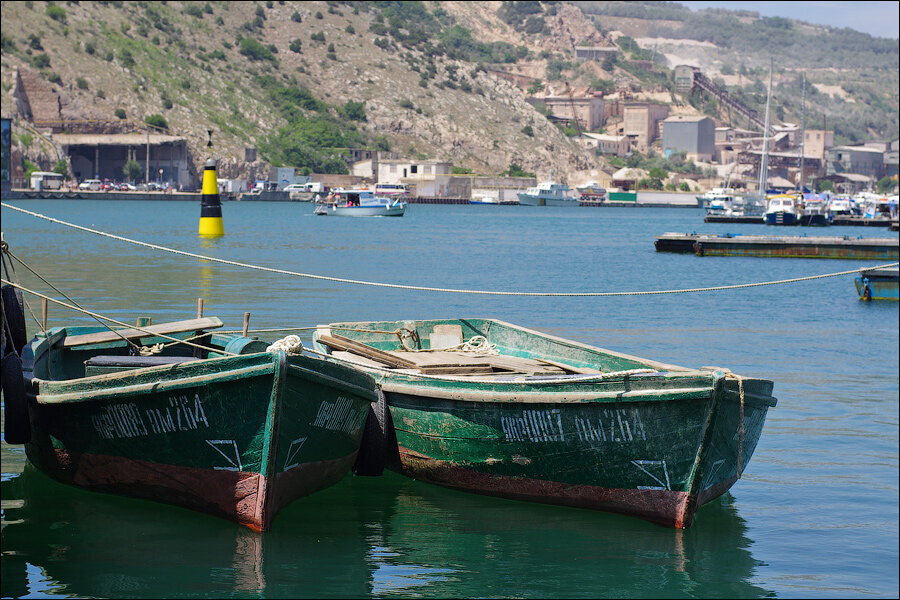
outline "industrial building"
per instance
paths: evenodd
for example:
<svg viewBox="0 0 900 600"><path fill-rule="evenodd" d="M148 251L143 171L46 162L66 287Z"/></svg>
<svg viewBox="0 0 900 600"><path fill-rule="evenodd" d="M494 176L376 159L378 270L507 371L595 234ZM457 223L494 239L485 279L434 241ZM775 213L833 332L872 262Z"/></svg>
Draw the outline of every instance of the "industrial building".
<svg viewBox="0 0 900 600"><path fill-rule="evenodd" d="M669 117L662 121L662 148L664 153L671 151L686 153L688 159L697 161L708 162L713 159L716 147L715 141L716 133L715 123L711 118L703 116L693 116L677 115Z"/></svg>

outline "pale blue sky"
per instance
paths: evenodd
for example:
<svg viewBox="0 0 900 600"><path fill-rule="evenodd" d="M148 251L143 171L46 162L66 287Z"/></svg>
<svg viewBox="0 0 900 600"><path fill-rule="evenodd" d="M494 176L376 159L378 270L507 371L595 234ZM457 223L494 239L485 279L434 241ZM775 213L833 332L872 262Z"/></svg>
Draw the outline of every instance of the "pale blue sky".
<svg viewBox="0 0 900 600"><path fill-rule="evenodd" d="M758 12L762 16L777 16L840 28L846 27L878 37L896 39L900 37L900 2L895 1L738 1L675 1L695 11L702 8L717 7L736 10L749 10Z"/></svg>

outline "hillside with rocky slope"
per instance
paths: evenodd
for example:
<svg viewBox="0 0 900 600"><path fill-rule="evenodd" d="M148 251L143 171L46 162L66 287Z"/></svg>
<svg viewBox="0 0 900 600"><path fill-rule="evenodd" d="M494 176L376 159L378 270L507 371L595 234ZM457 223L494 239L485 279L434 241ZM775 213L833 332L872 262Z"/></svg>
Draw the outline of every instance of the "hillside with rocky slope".
<svg viewBox="0 0 900 600"><path fill-rule="evenodd" d="M610 94L618 88L630 90L631 97L673 101L672 112L698 112L705 107L670 94L672 66L651 50L649 67L640 67L647 51L621 29L640 37L619 17L583 13L583 3L544 2L269 2L2 2L2 113L15 118L23 109L16 96L17 74L41 92L31 108L46 120L66 121L66 127L107 131L144 130L147 119L186 139L196 166L211 153L220 159L222 176L246 176L245 148L259 149L258 164L287 164L319 170L337 168L342 148L389 149L407 157L436 158L477 173L498 174L515 165L542 178L551 172L570 180L587 180L600 169L611 171L606 161L578 144L526 100L526 91L508 80L514 75L533 78L541 86L593 86ZM892 126L872 118L870 134L895 135L897 96L880 97L863 85L848 86L827 78L816 84L832 110L879 103L883 112L894 113ZM578 44L610 45L614 39L624 48L620 61L574 63L573 48ZM16 120L16 140L32 160L53 161L52 152ZM760 71L751 65L743 69L745 99L758 105ZM791 98L785 119L798 113L797 98ZM792 74L782 74L782 83L792 84ZM206 148L212 130L212 150Z"/></svg>

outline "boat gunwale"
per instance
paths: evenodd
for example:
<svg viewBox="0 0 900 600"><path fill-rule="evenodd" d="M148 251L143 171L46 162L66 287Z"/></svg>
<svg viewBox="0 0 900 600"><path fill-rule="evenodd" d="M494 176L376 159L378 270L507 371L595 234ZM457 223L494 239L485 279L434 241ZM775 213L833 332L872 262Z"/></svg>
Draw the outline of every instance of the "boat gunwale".
<svg viewBox="0 0 900 600"><path fill-rule="evenodd" d="M566 347L575 348L635 362L658 371L675 372L694 372L698 370L630 355L588 344L527 328L497 319L478 317L462 317L454 319L416 319L415 321L422 324L435 323L461 323L469 321L482 321L490 326L494 324L522 332L535 337L545 339ZM329 333L333 327L342 327L365 324L374 326L388 324L401 325L405 321L360 321L358 322L338 322L325 325L318 325L313 334L313 339L315 343L319 333ZM357 330L364 333L366 330Z"/></svg>
<svg viewBox="0 0 900 600"><path fill-rule="evenodd" d="M37 378L30 378L31 383L36 386L38 391L34 396L38 404L57 404L94 401L142 395L149 393L158 393L187 388L238 378L242 379L274 372L274 360L268 363L235 369L228 369L215 373L207 373L185 377L178 377L168 381L158 381L121 385L116 385L117 379L132 378L136 375L171 372L174 365L166 365L155 367L140 368L121 372L64 380L48 380ZM87 389L65 392L54 392L53 387L67 387L81 383L111 384L101 389ZM187 364L197 367L195 363L208 364L208 361L200 359ZM224 360L233 360L232 356ZM41 388L48 389L42 393Z"/></svg>
<svg viewBox="0 0 900 600"><path fill-rule="evenodd" d="M377 395L373 389L368 389L351 382L324 374L302 366L291 363L289 357L287 368L288 373L300 375L309 380L315 381L322 384L338 388L344 391L367 398L372 402L378 401ZM362 371L357 364L351 367L356 371ZM370 374L366 373L364 374L371 378Z"/></svg>
<svg viewBox="0 0 900 600"><path fill-rule="evenodd" d="M484 323L487 330L495 324L553 342L562 346L631 361L658 369L654 372L615 372L599 373L595 376L577 375L541 376L530 379L524 375L516 380L489 379L476 375L472 376L425 374L405 369L400 370L363 364L334 356L324 347L322 354L330 360L343 363L371 374L384 391L446 400L480 402L558 403L613 402L649 402L712 397L716 379L728 373L728 369L709 367L690 369L609 350L533 330L496 319L478 318L460 318L456 319L417 319L417 326L475 321ZM610 384L625 383L636 378L645 379L651 377L660 379L661 383L670 385L684 379L706 379L710 384L699 387L664 389L617 390L599 391L595 387L599 383ZM385 327L388 323L399 327L404 321L366 321L362 322L344 322L318 326L313 335L314 344L321 347L317 336L332 333L332 327L347 330L352 326ZM745 389L743 401L747 404L774 407L778 401L769 393L756 393ZM748 387L771 386L774 382L763 378L736 376ZM725 393L739 395L739 390L724 386ZM471 389L472 384L479 385L482 389ZM354 330L366 334L365 329ZM441 387L450 383L454 387Z"/></svg>

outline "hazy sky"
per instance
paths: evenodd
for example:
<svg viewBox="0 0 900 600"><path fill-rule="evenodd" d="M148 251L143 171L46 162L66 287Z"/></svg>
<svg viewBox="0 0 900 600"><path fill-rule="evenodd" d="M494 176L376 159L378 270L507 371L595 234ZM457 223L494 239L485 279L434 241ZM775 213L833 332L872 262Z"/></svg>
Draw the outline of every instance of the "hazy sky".
<svg viewBox="0 0 900 600"><path fill-rule="evenodd" d="M687 1L675 0L695 11L702 8L717 7L736 10L749 10L758 12L762 16L777 16L841 28L846 27L878 37L896 39L900 38L900 2L896 1L718 1Z"/></svg>

